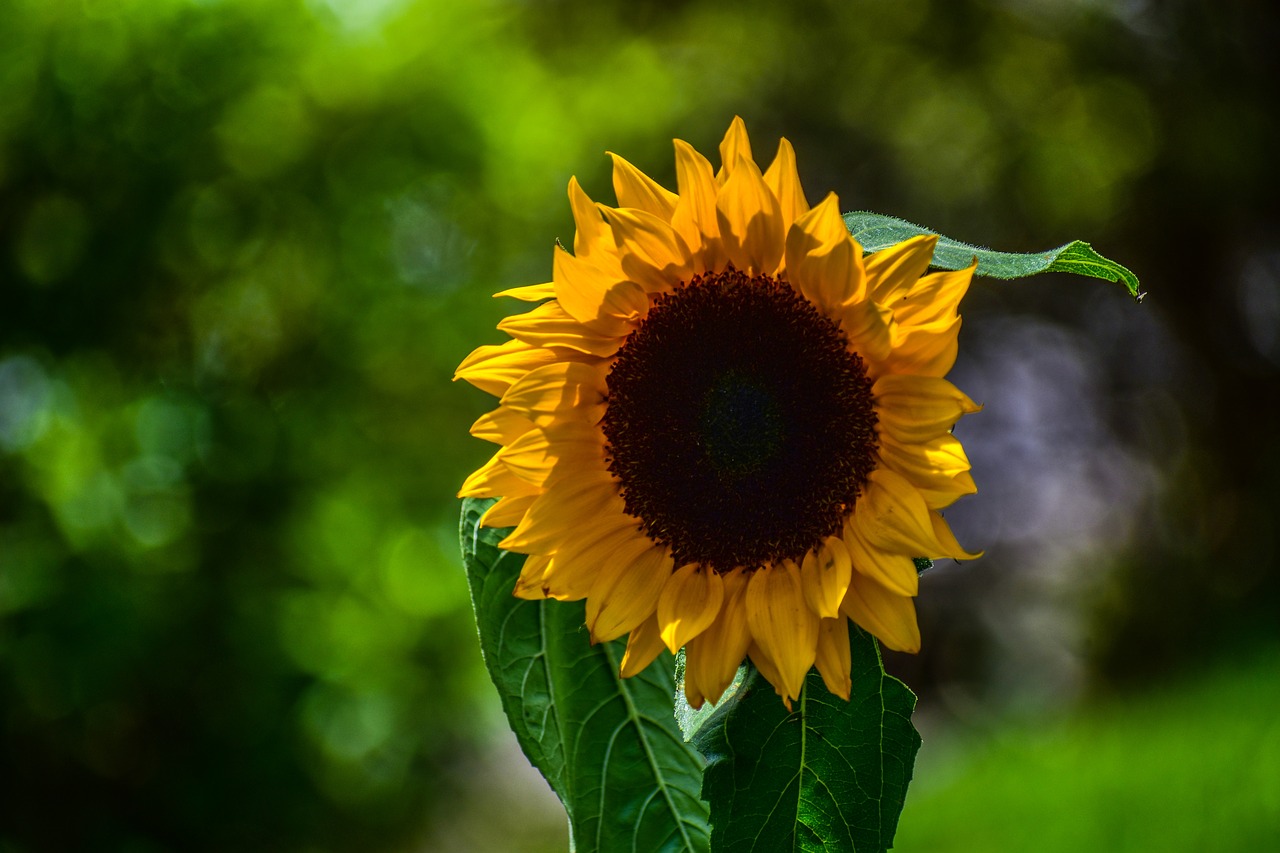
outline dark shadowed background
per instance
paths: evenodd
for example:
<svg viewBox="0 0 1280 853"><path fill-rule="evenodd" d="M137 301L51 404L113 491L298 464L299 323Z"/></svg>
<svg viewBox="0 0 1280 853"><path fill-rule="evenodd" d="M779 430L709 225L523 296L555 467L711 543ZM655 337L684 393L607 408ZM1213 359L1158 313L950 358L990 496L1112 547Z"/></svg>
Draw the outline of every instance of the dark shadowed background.
<svg viewBox="0 0 1280 853"><path fill-rule="evenodd" d="M573 237L564 187L575 173L594 197L611 201L607 148L673 187L672 136L711 154L733 115L742 115L766 163L781 134L793 141L810 201L836 190L844 208L889 212L969 242L1027 252L1081 238L1138 272L1151 296L1139 306L1117 285L1064 276L974 284L953 380L987 408L959 425L981 490L947 513L962 543L986 557L938 566L921 584L922 655L888 662L922 698L917 721L926 738L897 841L900 851L1259 850L1280 841L1280 577L1276 564L1280 469L1280 132L1280 6L1269 2L1042 0L829 2L789 5L757 0L606 4L493 0L6 0L0 4L0 779L0 850L559 851L566 845L559 806L513 744L480 659L456 545L457 485L489 452L466 428L493 400L450 379L455 366L516 305L488 299L492 291L548 279L553 241Z"/></svg>

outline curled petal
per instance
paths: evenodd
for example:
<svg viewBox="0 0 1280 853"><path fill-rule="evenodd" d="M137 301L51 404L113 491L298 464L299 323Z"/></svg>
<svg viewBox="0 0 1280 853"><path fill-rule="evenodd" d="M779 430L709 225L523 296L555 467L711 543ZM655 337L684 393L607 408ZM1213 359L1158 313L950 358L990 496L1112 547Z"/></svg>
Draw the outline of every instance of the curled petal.
<svg viewBox="0 0 1280 853"><path fill-rule="evenodd" d="M739 116L735 116L719 146L722 166L716 177L718 183L722 186L726 183L740 160L752 161L751 146L744 122Z"/></svg>
<svg viewBox="0 0 1280 853"><path fill-rule="evenodd" d="M865 264L871 298L883 304L891 304L898 298L908 293L926 271L932 258L938 237L931 235L918 235L875 253L866 259Z"/></svg>
<svg viewBox="0 0 1280 853"><path fill-rule="evenodd" d="M783 246L783 227L781 209L777 199L765 183L755 163L741 158L737 167L721 189L717 198L717 217L721 236L729 261L743 271L754 274L772 274L777 270L782 258Z"/></svg>
<svg viewBox="0 0 1280 853"><path fill-rule="evenodd" d="M578 362L559 362L532 370L510 387L501 398L502 408L512 413L509 417L542 426L566 415L592 423L598 422L604 407L605 373L600 367ZM518 430L518 425L512 429L516 439L528 430Z"/></svg>
<svg viewBox="0 0 1280 853"><path fill-rule="evenodd" d="M516 381L531 370L561 360L584 360L589 357L580 354L549 348L536 347L521 340L511 340L499 345L485 345L474 350L461 364L455 373L454 380L462 379L482 390L499 397Z"/></svg>
<svg viewBox="0 0 1280 853"><path fill-rule="evenodd" d="M652 547L652 543L640 534L633 519L624 515L607 517L559 547L544 571L542 585L545 596L567 601L581 599L588 596L600 574L602 567L615 566L637 555L641 550Z"/></svg>
<svg viewBox="0 0 1280 853"><path fill-rule="evenodd" d="M980 407L948 381L940 378L897 374L884 375L875 382L872 391L876 404L876 412L881 429L897 441L910 444L927 442L946 434L961 416L979 411Z"/></svg>
<svg viewBox="0 0 1280 853"><path fill-rule="evenodd" d="M792 560L784 560L779 563L757 570L748 583L746 599L747 618L753 639L777 667L781 687L788 697L799 697L805 675L815 660L819 618L805 603L798 569Z"/></svg>
<svg viewBox="0 0 1280 853"><path fill-rule="evenodd" d="M564 478L539 495L523 518L519 519L515 530L499 543L500 548L527 553L535 553L553 550L557 543L573 536L581 527L583 518L597 518L605 514L621 515L624 511L623 501L617 492L616 484L605 470Z"/></svg>
<svg viewBox="0 0 1280 853"><path fill-rule="evenodd" d="M672 218L678 196L663 187L622 157L611 152L607 152L613 161L613 183L619 207L643 210L669 222Z"/></svg>
<svg viewBox="0 0 1280 853"><path fill-rule="evenodd" d="M859 509L853 516L855 530L869 546L893 553L931 558L971 559L977 557L959 548L947 527L945 539L940 539L933 520L937 514L931 511L920 494L904 477L884 468L871 471L865 493L860 499Z"/></svg>
<svg viewBox="0 0 1280 853"><path fill-rule="evenodd" d="M731 683L751 644L751 635L746 616L745 596L747 581L745 571L738 569L723 576L724 600L719 616L708 628L688 642L686 649L686 674L692 676L703 695L717 701Z"/></svg>
<svg viewBox="0 0 1280 853"><path fill-rule="evenodd" d="M775 159L764 174L764 180L780 203L784 233L796 220L810 209L804 194L799 177L794 150L789 141L782 137Z"/></svg>
<svg viewBox="0 0 1280 853"><path fill-rule="evenodd" d="M544 555L531 555L526 559L513 591L515 597L527 600L541 600L547 597L544 587L544 579L546 571L551 561L551 557Z"/></svg>
<svg viewBox="0 0 1280 853"><path fill-rule="evenodd" d="M817 206L798 218L787 233L785 253L787 274L794 286L810 301L824 309L827 314L838 314L842 306L862 300L865 284L861 247L850 237L839 211L839 201L832 192Z"/></svg>
<svg viewBox="0 0 1280 853"><path fill-rule="evenodd" d="M695 272L720 269L725 261L716 211L718 188L709 162L686 142L678 139L674 141L679 199L672 217L672 224L699 261Z"/></svg>
<svg viewBox="0 0 1280 853"><path fill-rule="evenodd" d="M616 250L616 242L604 221L598 208L582 189L575 176L569 182L569 197L576 228L574 243L574 252L578 257L587 258L603 252Z"/></svg>
<svg viewBox="0 0 1280 853"><path fill-rule="evenodd" d="M497 456L512 474L533 485L543 488L561 477L604 468L603 437L595 427L584 422L567 421L544 428L535 428L498 452Z"/></svg>
<svg viewBox="0 0 1280 853"><path fill-rule="evenodd" d="M514 474L503 462L500 457L503 451L499 450L487 463L467 477L458 493L458 498L473 497L499 497L512 494L529 494L537 491L536 486L528 483Z"/></svg>
<svg viewBox="0 0 1280 853"><path fill-rule="evenodd" d="M931 510L930 516L935 537L944 550L945 555L953 559L960 560L976 559L982 556L984 552L968 552L959 544L949 526L939 512Z"/></svg>
<svg viewBox="0 0 1280 853"><path fill-rule="evenodd" d="M536 494L509 496L502 498L494 504L485 512L480 521L480 527L502 528L514 526L520 521L536 499Z"/></svg>
<svg viewBox="0 0 1280 853"><path fill-rule="evenodd" d="M942 378L952 369L958 353L958 334L961 324L961 318L957 316L949 320L943 320L933 324L908 326L896 326L891 351L882 359L886 372Z"/></svg>
<svg viewBox="0 0 1280 853"><path fill-rule="evenodd" d="M606 328L602 330L580 321L568 314L556 299L542 304L528 312L508 317L499 322L498 328L525 344L540 348L560 347L599 357L608 357L616 353L624 339L612 333Z"/></svg>
<svg viewBox="0 0 1280 853"><path fill-rule="evenodd" d="M494 298L509 297L524 301L536 302L555 297L555 283L546 283L510 288L493 294Z"/></svg>
<svg viewBox="0 0 1280 853"><path fill-rule="evenodd" d="M904 326L928 325L956 319L959 301L967 291L977 266L976 257L970 267L959 270L938 272L921 277L904 293L890 303L896 320Z"/></svg>
<svg viewBox="0 0 1280 853"><path fill-rule="evenodd" d="M638 540L601 565L587 598L586 621L593 643L610 641L633 630L653 614L660 594L671 575L672 561L669 551L646 540Z"/></svg>
<svg viewBox="0 0 1280 853"><path fill-rule="evenodd" d="M688 277L687 273L691 266L690 252L684 239L669 222L643 210L622 208L618 209L601 207L619 245L622 270L629 280L636 282L648 292L666 292Z"/></svg>
<svg viewBox="0 0 1280 853"><path fill-rule="evenodd" d="M816 659L816 665L825 685L830 692L846 700L850 700L851 688L851 651L847 617L839 613L836 618L823 618L820 625Z"/></svg>
<svg viewBox="0 0 1280 853"><path fill-rule="evenodd" d="M779 668L762 648L754 640L748 650L748 656L759 671L774 688L776 693L781 697L788 711L792 710L791 697L782 686L783 682Z"/></svg>
<svg viewBox="0 0 1280 853"><path fill-rule="evenodd" d="M724 586L719 573L696 564L689 564L676 571L668 580L657 603L657 614L662 638L673 653L708 628L719 614L724 597Z"/></svg>
<svg viewBox="0 0 1280 853"><path fill-rule="evenodd" d="M842 611L859 626L875 636L890 649L911 653L919 652L920 636L912 597L897 595L872 582L852 583L842 605Z"/></svg>
<svg viewBox="0 0 1280 853"><path fill-rule="evenodd" d="M806 601L812 610L821 617L833 618L838 614L840 602L844 596L850 581L852 570L850 554L844 542L839 537L829 537L805 556L801 568L801 578Z"/></svg>
<svg viewBox="0 0 1280 853"><path fill-rule="evenodd" d="M470 428L470 435L496 444L507 444L515 440L535 426L533 422L520 413L509 409L500 407L479 417Z"/></svg>
<svg viewBox="0 0 1280 853"><path fill-rule="evenodd" d="M586 260L575 257L557 246L554 256L554 276L557 301L567 314L579 322L590 327L593 332L616 336L626 334L648 310L648 299L642 288L633 282L610 275Z"/></svg>
<svg viewBox="0 0 1280 853"><path fill-rule="evenodd" d="M977 489L970 472L970 464L960 440L948 433L918 445L902 443L885 434L880 437L880 455L885 466L903 476L921 493L930 509L939 509L948 506L961 496L975 493Z"/></svg>
<svg viewBox="0 0 1280 853"><path fill-rule="evenodd" d="M851 554L853 568L861 575L873 580L894 593L914 597L918 593L919 576L913 559L906 554L887 551L869 544L858 530L858 524L850 522L845 529L845 540Z"/></svg>
<svg viewBox="0 0 1280 853"><path fill-rule="evenodd" d="M656 615L652 615L631 631L620 668L620 675L625 678L634 676L649 666L661 653L665 647L659 632Z"/></svg>

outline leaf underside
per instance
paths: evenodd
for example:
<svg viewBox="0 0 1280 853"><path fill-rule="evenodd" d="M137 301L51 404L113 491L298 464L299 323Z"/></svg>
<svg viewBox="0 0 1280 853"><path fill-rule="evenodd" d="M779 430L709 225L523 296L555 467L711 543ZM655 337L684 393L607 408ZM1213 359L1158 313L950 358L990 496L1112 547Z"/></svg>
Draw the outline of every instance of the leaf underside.
<svg viewBox="0 0 1280 853"><path fill-rule="evenodd" d="M479 527L479 520L492 501L465 499L462 506L461 535L464 561L486 666L499 692L509 722L528 758L542 773L567 809L573 850L631 853L708 850L707 805L699 797L704 760L683 738L672 713L674 688L672 655L666 653L639 675L624 681L618 673L625 642L589 644L583 602L525 601L511 594L525 557L498 549L497 543L510 531Z"/></svg>
<svg viewBox="0 0 1280 853"><path fill-rule="evenodd" d="M1076 241L1042 252L1020 254L1000 252L964 243L940 235L930 266L942 269L953 270L966 268L977 258L977 274L1002 279L1021 278L1047 272L1067 272L1124 284L1130 295L1140 302L1145 295L1134 272L1098 253L1086 242ZM918 235L938 233L931 230L891 216L863 211L844 213L844 221L850 232L868 254L876 252Z"/></svg>
<svg viewBox="0 0 1280 853"><path fill-rule="evenodd" d="M807 851L883 851L891 847L921 738L909 721L916 698L903 683L885 674L875 639L851 626L853 686L849 703L829 693L815 670L810 672L792 712L788 712L770 684L752 667L738 692L725 700L697 731L692 740L708 760L702 794L710 803L713 851Z"/></svg>

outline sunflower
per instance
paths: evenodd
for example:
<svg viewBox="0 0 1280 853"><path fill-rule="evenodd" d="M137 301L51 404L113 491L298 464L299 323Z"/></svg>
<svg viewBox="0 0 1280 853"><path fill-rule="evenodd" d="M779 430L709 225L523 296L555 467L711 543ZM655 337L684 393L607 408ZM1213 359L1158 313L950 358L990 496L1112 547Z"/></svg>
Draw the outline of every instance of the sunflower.
<svg viewBox="0 0 1280 853"><path fill-rule="evenodd" d="M834 193L811 209L801 188L792 147L784 138L765 172L754 162L745 126L736 117L720 145L720 171L687 143L674 141L678 193L671 193L618 155L612 155L617 208L593 203L574 178L567 189L576 227L572 253L556 244L552 281L497 294L540 304L498 324L512 340L474 350L455 375L500 398L497 409L477 419L471 434L501 446L490 461L466 479L459 496L499 497L481 520L485 526L514 527L500 547L528 555L513 592L524 599L586 600L586 623L593 643L629 635L621 675L634 676L666 649L686 651L685 692L692 707L719 698L747 656L789 704L815 663L829 691L848 699L851 689L849 619L893 649L915 653L921 643L913 604L919 581L913 558L969 558L938 511L975 490L964 449L950 431L957 419L980 408L944 378L956 359L959 303L974 269L926 274L936 237L920 236L866 257L847 231Z"/></svg>

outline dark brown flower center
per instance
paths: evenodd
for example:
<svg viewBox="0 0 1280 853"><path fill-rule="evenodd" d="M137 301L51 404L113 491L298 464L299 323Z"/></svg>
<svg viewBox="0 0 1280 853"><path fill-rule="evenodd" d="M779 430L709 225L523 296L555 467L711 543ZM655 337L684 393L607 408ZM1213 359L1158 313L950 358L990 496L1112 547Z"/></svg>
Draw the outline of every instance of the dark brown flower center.
<svg viewBox="0 0 1280 853"><path fill-rule="evenodd" d="M670 293L658 297L643 324L626 340L608 377L608 401L603 423L610 471L619 479L627 513L639 518L649 538L672 548L677 566L694 561L724 572L739 566L753 567L783 558L798 559L827 536L838 533L875 463L877 444L870 380L840 327L782 281L768 276L750 277L734 268L698 277Z"/></svg>

